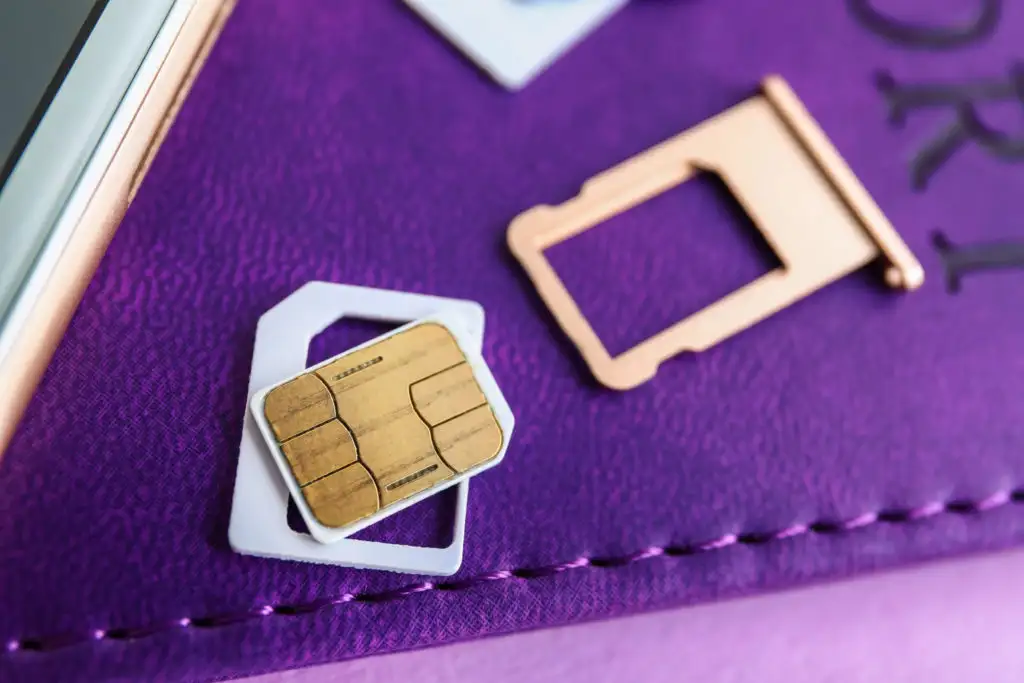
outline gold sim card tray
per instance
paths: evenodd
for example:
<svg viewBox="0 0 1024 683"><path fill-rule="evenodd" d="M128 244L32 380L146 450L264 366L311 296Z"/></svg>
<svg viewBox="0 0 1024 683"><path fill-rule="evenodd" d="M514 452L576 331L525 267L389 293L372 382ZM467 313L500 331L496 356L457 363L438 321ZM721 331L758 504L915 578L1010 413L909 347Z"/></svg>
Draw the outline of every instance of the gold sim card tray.
<svg viewBox="0 0 1024 683"><path fill-rule="evenodd" d="M762 84L762 93L588 180L576 197L558 206L539 205L519 215L508 228L507 242L558 322L578 348L597 379L607 387L622 390L637 387L654 376L660 363L683 351L703 351L881 256L886 264L885 279L889 286L913 291L924 282L923 268L783 78L769 75ZM619 355L612 358L545 257L543 251L688 180L703 171L718 174L776 252L783 265Z"/></svg>

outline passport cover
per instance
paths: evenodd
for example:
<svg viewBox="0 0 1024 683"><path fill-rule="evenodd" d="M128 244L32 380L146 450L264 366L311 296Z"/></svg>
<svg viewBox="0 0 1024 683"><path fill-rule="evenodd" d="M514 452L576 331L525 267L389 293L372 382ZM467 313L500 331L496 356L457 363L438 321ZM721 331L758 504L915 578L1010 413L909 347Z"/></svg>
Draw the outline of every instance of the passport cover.
<svg viewBox="0 0 1024 683"><path fill-rule="evenodd" d="M503 92L398 2L249 0L236 8L92 283L0 468L0 680L212 680L743 595L1017 544L1024 539L1024 326L1021 204L1024 88L1015 60L1024 30L1024 5L996 0L796 3L749 0L635 1L518 94ZM770 71L786 78L924 265L927 283L915 294L894 295L870 268L849 276L709 351L670 361L643 387L623 394L598 388L505 248L505 227L523 208L573 197L583 180L746 98ZM463 569L443 580L242 557L228 550L227 525L256 320L265 310L311 279L477 299L488 311L484 353L518 420L506 461L473 482ZM551 250L548 256L611 351L622 350L772 267L757 239L711 181L682 187ZM365 532L379 539L434 541L451 501L441 496ZM342 324L317 338L312 363L380 331Z"/></svg>

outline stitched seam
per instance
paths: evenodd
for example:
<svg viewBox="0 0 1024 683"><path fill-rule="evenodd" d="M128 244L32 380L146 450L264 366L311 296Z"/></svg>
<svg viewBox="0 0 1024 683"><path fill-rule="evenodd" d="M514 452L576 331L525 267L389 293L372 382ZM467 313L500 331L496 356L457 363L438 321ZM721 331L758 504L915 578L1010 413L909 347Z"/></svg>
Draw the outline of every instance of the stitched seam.
<svg viewBox="0 0 1024 683"><path fill-rule="evenodd" d="M334 598L323 598L303 603L283 603L224 614L174 619L137 627L103 629L38 638L25 638L8 641L4 649L7 656L18 652L45 653L88 642L115 641L135 641L173 630L221 628L272 616L292 617L306 615L343 605L381 603L404 599L425 592L467 590L506 580L531 580L549 577L580 568L614 569L655 558L675 558L696 555L739 545L763 545L810 534L827 535L848 533L882 523L901 524L916 522L943 515L975 515L1013 504L1024 504L1024 487L997 492L979 500L951 499L903 509L888 509L867 513L845 520L821 520L806 524L795 524L775 531L726 534L703 542L677 545L651 546L632 553L612 556L581 556L569 561L543 566L484 572L464 579L433 582L427 581L377 592L346 593Z"/></svg>

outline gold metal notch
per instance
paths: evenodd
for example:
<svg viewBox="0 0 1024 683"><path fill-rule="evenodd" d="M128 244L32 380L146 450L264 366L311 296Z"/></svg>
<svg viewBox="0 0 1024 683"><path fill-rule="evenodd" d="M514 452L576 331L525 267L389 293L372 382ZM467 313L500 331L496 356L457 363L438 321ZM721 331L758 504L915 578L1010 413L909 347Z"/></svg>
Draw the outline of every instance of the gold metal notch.
<svg viewBox="0 0 1024 683"><path fill-rule="evenodd" d="M519 215L508 228L508 243L567 336L574 342L597 379L607 387L622 390L633 388L654 377L660 363L684 351L702 351L753 325L815 291L881 257L886 263L885 280L890 287L913 291L924 282L921 265L786 82L779 76L766 77L760 94L588 180L576 197L558 206L539 205ZM615 357L611 357L544 255L543 251L688 180L701 171L717 173L775 251L783 265Z"/></svg>

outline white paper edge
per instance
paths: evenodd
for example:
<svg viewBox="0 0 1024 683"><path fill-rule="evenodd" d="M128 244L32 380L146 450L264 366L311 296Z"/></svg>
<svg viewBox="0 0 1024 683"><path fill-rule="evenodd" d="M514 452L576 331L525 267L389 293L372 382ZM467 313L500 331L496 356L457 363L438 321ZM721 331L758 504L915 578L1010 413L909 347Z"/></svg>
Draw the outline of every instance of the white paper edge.
<svg viewBox="0 0 1024 683"><path fill-rule="evenodd" d="M502 0L518 12L548 15L543 20L547 30L561 22L567 26L562 37L545 41L551 43L544 53L535 52L534 44L520 42L532 36L510 36L508 23L497 18L489 22L484 15L491 0L404 0L407 5L501 85L511 91L519 90L626 4L629 0L554 0L518 3L514 0ZM510 10L505 9L497 13L507 17ZM525 33L525 28L519 25L520 30Z"/></svg>

